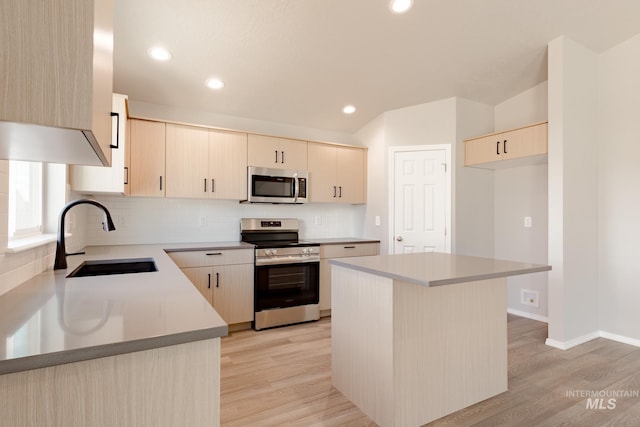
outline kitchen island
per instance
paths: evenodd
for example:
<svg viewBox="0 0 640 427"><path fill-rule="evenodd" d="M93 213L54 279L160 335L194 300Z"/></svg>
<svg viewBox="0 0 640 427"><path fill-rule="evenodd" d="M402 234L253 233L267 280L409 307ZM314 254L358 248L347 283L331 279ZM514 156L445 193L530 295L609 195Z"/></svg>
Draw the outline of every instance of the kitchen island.
<svg viewBox="0 0 640 427"><path fill-rule="evenodd" d="M332 384L380 426L419 426L506 391L507 381L506 277L550 270L550 266L438 253L417 253L330 260L332 267Z"/></svg>
<svg viewBox="0 0 640 427"><path fill-rule="evenodd" d="M248 248L238 241L225 244L132 245L93 247L86 248L86 255L67 256L69 266L66 270L46 271L0 297L0 421L13 426L53 425L76 426L169 426L182 425L205 426L219 425L220 337L227 335L227 324L201 295L168 256L165 250ZM106 259L152 259L158 270L154 272L71 278L67 275L85 260L99 261Z"/></svg>

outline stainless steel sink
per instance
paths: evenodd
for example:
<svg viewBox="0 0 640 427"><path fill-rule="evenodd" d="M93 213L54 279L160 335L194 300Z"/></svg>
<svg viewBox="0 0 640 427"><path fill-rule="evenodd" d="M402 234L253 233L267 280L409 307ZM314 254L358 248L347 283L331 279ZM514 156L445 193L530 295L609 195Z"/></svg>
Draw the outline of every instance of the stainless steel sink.
<svg viewBox="0 0 640 427"><path fill-rule="evenodd" d="M106 275L126 274L150 272L158 271L153 258L139 258L135 259L123 259L101 260L93 260L85 261L67 276L68 278L75 277L97 276Z"/></svg>

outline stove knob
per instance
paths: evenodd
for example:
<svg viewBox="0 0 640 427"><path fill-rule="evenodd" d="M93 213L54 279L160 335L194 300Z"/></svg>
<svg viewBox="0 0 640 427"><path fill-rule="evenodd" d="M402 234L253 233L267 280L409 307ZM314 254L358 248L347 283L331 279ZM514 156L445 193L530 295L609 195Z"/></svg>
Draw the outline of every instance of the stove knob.
<svg viewBox="0 0 640 427"><path fill-rule="evenodd" d="M274 249L271 251L272 255L276 255L277 253L277 251L278 250Z"/></svg>
<svg viewBox="0 0 640 427"><path fill-rule="evenodd" d="M268 249L264 251L265 255L269 257L273 255L273 251L269 249Z"/></svg>
<svg viewBox="0 0 640 427"><path fill-rule="evenodd" d="M308 252L308 248L302 248L301 253L303 254L307 254Z"/></svg>

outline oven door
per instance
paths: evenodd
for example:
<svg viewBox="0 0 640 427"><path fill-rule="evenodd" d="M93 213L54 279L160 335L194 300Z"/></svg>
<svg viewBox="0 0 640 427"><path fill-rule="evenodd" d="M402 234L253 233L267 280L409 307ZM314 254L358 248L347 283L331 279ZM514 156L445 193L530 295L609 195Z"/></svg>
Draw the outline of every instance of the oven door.
<svg viewBox="0 0 640 427"><path fill-rule="evenodd" d="M280 308L319 303L319 262L255 266L255 312L259 311Z"/></svg>

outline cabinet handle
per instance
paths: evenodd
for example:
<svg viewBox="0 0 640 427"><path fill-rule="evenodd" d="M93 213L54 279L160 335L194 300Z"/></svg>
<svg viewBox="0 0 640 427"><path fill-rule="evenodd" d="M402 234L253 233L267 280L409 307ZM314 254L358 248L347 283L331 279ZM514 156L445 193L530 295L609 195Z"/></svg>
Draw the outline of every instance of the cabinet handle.
<svg viewBox="0 0 640 427"><path fill-rule="evenodd" d="M285 160L284 151L281 151L281 163L284 164L285 162Z"/></svg>
<svg viewBox="0 0 640 427"><path fill-rule="evenodd" d="M159 178L159 188L161 192L163 188L163 178L161 175Z"/></svg>
<svg viewBox="0 0 640 427"><path fill-rule="evenodd" d="M504 140L503 145L503 153L506 154L507 154L507 140Z"/></svg>
<svg viewBox="0 0 640 427"><path fill-rule="evenodd" d="M211 275L212 274L208 273L208 289L212 288L211 287Z"/></svg>
<svg viewBox="0 0 640 427"><path fill-rule="evenodd" d="M211 179L211 191L212 193L215 192L215 184L214 179Z"/></svg>
<svg viewBox="0 0 640 427"><path fill-rule="evenodd" d="M220 273L216 272L216 288L219 288L219 274Z"/></svg>
<svg viewBox="0 0 640 427"><path fill-rule="evenodd" d="M204 178L204 191L206 194L207 190L207 180L208 179Z"/></svg>
<svg viewBox="0 0 640 427"><path fill-rule="evenodd" d="M125 179L124 184L127 185L129 184L129 167L127 166L124 167L125 173Z"/></svg>
<svg viewBox="0 0 640 427"><path fill-rule="evenodd" d="M117 120L116 142L116 145L110 144L110 148L118 149L119 147L119 130L120 124L119 126L120 121L120 117L119 113L115 112L111 112L110 114L112 118L113 117L115 116Z"/></svg>
<svg viewBox="0 0 640 427"><path fill-rule="evenodd" d="M278 152L279 151L275 150L275 163L278 163Z"/></svg>
<svg viewBox="0 0 640 427"><path fill-rule="evenodd" d="M344 249L354 249L357 247L355 246L344 246Z"/></svg>
<svg viewBox="0 0 640 427"><path fill-rule="evenodd" d="M500 155L499 148L500 145L500 141L497 141L496 144L496 155Z"/></svg>
<svg viewBox="0 0 640 427"><path fill-rule="evenodd" d="M218 256L223 254L220 252L210 252L212 253L207 253L204 255L209 256Z"/></svg>
<svg viewBox="0 0 640 427"><path fill-rule="evenodd" d="M333 190L334 190L333 194L333 198L336 198L337 196L337 187L335 186L333 186Z"/></svg>
<svg viewBox="0 0 640 427"><path fill-rule="evenodd" d="M339 186L339 198L342 198L342 186Z"/></svg>

